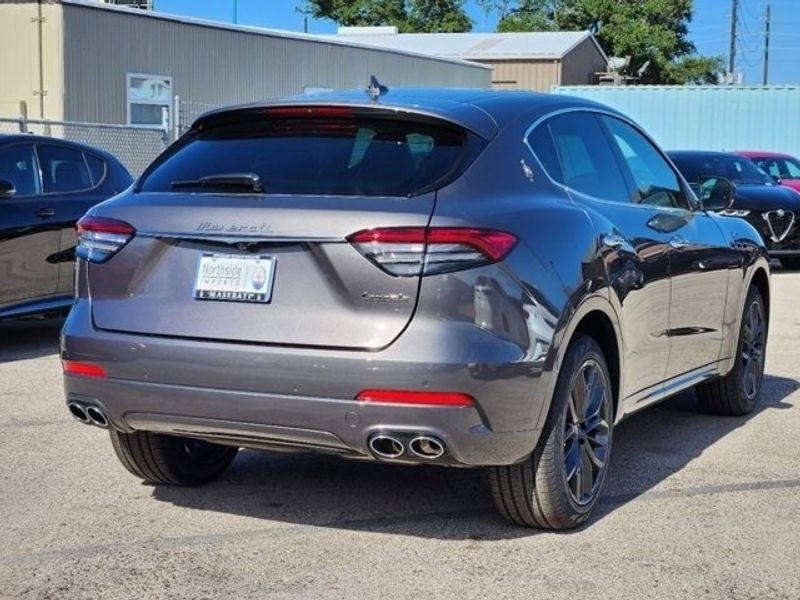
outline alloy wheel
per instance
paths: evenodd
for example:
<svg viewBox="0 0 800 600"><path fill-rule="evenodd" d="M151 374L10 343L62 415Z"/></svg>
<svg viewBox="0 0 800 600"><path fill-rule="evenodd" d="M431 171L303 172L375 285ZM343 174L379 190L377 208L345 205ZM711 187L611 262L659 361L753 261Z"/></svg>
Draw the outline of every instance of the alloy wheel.
<svg viewBox="0 0 800 600"><path fill-rule="evenodd" d="M763 308L760 302L754 301L748 307L743 324L743 329L741 355L741 377L742 389L749 400L753 399L757 394L760 388L764 367L764 353L766 337L766 332Z"/></svg>
<svg viewBox="0 0 800 600"><path fill-rule="evenodd" d="M595 496L602 482L607 466L610 448L610 390L604 372L596 361L589 359L584 362L573 379L565 414L563 439L564 461L564 472L569 492L575 502L580 505L589 504Z"/></svg>

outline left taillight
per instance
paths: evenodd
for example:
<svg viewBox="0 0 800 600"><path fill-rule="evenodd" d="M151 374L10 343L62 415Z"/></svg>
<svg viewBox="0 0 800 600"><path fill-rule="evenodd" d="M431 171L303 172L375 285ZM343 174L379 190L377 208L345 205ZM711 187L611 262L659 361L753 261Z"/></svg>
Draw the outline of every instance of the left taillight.
<svg viewBox="0 0 800 600"><path fill-rule="evenodd" d="M108 260L130 241L135 235L136 231L133 226L123 221L108 218L92 216L85 216L79 220L76 226L78 241L76 252L77 256L93 263L102 263Z"/></svg>
<svg viewBox="0 0 800 600"><path fill-rule="evenodd" d="M393 276L407 276L430 275L450 272L500 261L505 257L517 242L516 236L507 232L475 228L453 227L393 227L363 230L349 236L348 241L373 263Z"/></svg>
<svg viewBox="0 0 800 600"><path fill-rule="evenodd" d="M106 378L107 374L106 370L99 364L79 361L62 360L62 367L64 374L87 377Z"/></svg>

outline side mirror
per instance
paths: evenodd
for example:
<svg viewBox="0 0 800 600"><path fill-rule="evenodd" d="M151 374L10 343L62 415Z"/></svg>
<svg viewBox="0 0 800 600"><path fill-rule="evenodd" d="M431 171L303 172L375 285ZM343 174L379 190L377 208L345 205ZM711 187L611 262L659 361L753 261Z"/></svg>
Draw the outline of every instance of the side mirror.
<svg viewBox="0 0 800 600"><path fill-rule="evenodd" d="M713 211L722 211L730 209L733 205L735 196L735 189L734 185L730 180L720 177L701 177L697 185L698 195L704 210Z"/></svg>
<svg viewBox="0 0 800 600"><path fill-rule="evenodd" d="M771 177L777 185L781 185L782 184L782 180L779 176L775 175L770 175Z"/></svg>
<svg viewBox="0 0 800 600"><path fill-rule="evenodd" d="M16 189L14 185L10 180L0 179L0 199L7 199L13 197L16 193Z"/></svg>

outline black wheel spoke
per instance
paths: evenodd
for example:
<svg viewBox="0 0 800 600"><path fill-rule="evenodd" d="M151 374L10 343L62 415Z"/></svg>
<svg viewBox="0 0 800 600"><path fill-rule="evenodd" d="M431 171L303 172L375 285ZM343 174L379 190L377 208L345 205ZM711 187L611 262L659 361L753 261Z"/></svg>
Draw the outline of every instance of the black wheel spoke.
<svg viewBox="0 0 800 600"><path fill-rule="evenodd" d="M596 494L607 464L608 451L610 442L610 391L606 377L598 364L592 360L587 360L575 375L569 395L564 417L563 443L564 453L564 474L568 489L574 501L580 504L586 504L592 501Z"/></svg>
<svg viewBox="0 0 800 600"><path fill-rule="evenodd" d="M598 454L603 452L603 447L598 447L597 453L591 444L583 444L582 447L584 453L589 460L593 467L597 469L601 469L604 465L605 461L604 456L599 456Z"/></svg>
<svg viewBox="0 0 800 600"><path fill-rule="evenodd" d="M594 485L594 471L591 460L586 451L586 445L583 445L581 455L581 467L582 485L580 489L581 491L581 500L587 497L591 497Z"/></svg>
<svg viewBox="0 0 800 600"><path fill-rule="evenodd" d="M764 365L765 327L765 321L762 309L758 302L751 302L747 309L742 326L741 357L741 389L748 398L752 398L756 396L760 388Z"/></svg>

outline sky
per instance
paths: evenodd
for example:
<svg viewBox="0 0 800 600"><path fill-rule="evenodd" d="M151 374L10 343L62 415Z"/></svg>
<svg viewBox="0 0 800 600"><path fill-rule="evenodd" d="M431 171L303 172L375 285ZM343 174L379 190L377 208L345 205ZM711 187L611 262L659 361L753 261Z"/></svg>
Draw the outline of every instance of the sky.
<svg viewBox="0 0 800 600"><path fill-rule="evenodd" d="M770 2L772 14L769 71L769 84L800 83L800 0L739 0L739 34L737 38L737 71L744 72L744 84L761 84L763 75L763 45L765 22L765 5ZM155 11L233 23L235 13L239 24L265 27L303 32L305 18L296 10L303 0L154 0ZM731 0L694 0L694 18L690 26L690 38L700 54L724 56L727 62L731 9ZM486 19L473 0L467 0L465 6L474 23L473 31L493 31L497 21L490 17ZM336 33L336 25L329 21L308 20L308 33Z"/></svg>

